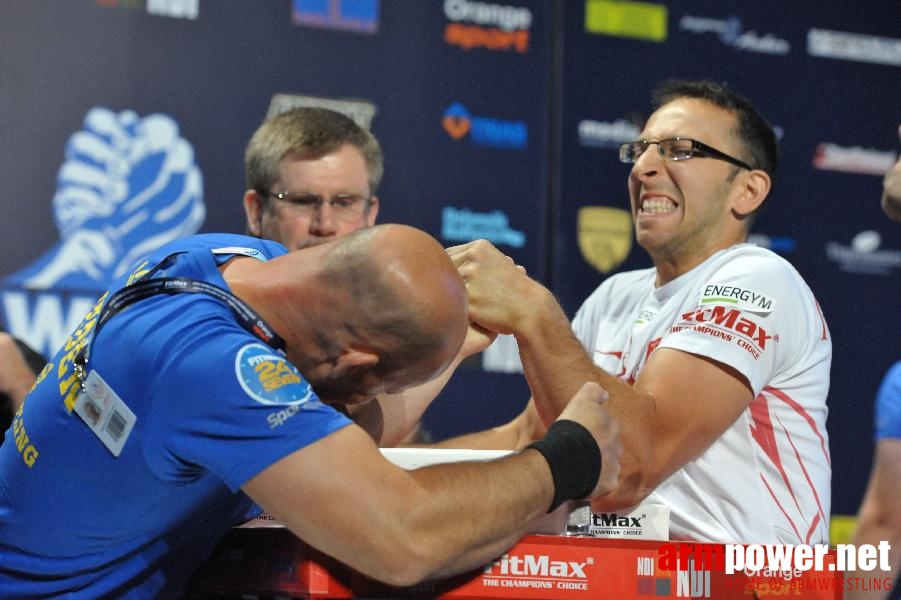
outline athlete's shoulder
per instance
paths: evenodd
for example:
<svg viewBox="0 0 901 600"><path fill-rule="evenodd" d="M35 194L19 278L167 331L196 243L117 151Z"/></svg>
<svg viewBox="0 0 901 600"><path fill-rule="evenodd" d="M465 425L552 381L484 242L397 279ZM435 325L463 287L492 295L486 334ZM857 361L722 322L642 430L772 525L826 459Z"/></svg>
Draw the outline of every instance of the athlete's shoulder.
<svg viewBox="0 0 901 600"><path fill-rule="evenodd" d="M653 285L656 277L656 268L641 269L619 272L612 275L605 279L596 289L595 293L612 293L620 291L632 289L637 287L643 289L649 285Z"/></svg>
<svg viewBox="0 0 901 600"><path fill-rule="evenodd" d="M132 269L126 277L126 284L143 275L149 270L157 269L175 257L179 257L179 262L184 264L186 257L194 257L186 262L208 264L213 266L222 264L231 258L240 255L252 257L264 261L286 254L288 249L278 243L245 235L221 233L209 233L189 236L167 243L135 263Z"/></svg>
<svg viewBox="0 0 901 600"><path fill-rule="evenodd" d="M209 251L219 255L231 254L235 255L240 254L256 257L262 259L274 258L287 252L285 247L275 242L245 235L224 233L204 233L190 236L168 243L153 254L166 256L174 253L198 251Z"/></svg>
<svg viewBox="0 0 901 600"><path fill-rule="evenodd" d="M585 318L590 314L594 315L632 304L642 295L649 293L653 290L656 273L655 268L627 271L614 274L604 280L584 301L577 312L577 318Z"/></svg>
<svg viewBox="0 0 901 600"><path fill-rule="evenodd" d="M798 273L794 266L786 259L773 251L750 243L743 243L728 248L712 256L708 263L716 265L731 264L739 262L743 265L752 265L760 269L789 272L797 275Z"/></svg>
<svg viewBox="0 0 901 600"><path fill-rule="evenodd" d="M748 284L753 283L777 291L784 286L789 286L794 289L803 289L808 287L806 282L798 270L785 258L768 249L749 244L740 244L718 252L696 268L695 274L706 279L730 279L741 280Z"/></svg>

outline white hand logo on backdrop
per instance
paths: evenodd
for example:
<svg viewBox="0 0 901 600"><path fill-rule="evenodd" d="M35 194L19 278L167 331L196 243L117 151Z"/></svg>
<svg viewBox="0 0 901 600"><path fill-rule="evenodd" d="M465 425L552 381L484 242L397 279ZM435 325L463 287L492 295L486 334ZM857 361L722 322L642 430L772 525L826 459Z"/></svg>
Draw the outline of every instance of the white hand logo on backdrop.
<svg viewBox="0 0 901 600"><path fill-rule="evenodd" d="M100 290L113 279L123 274L133 262L168 241L195 233L204 220L205 212L202 196L202 176L195 162L192 146L180 136L177 124L167 115L154 114L141 118L132 111L116 113L104 108L94 108L85 116L84 129L70 136L66 149L66 159L59 171L53 205L61 241L34 263L7 278L7 282L34 289L58 288Z"/></svg>

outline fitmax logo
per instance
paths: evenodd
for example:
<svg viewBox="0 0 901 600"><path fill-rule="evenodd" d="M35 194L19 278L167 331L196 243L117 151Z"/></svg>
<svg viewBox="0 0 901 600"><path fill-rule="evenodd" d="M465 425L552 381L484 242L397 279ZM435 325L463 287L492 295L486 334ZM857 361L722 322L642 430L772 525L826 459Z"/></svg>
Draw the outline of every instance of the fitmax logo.
<svg viewBox="0 0 901 600"><path fill-rule="evenodd" d="M636 517L620 516L616 513L602 513L596 514L594 513L591 515L592 525L602 527L614 527L637 528L641 528L641 520L645 516Z"/></svg>
<svg viewBox="0 0 901 600"><path fill-rule="evenodd" d="M778 342L778 336L769 335L766 330L750 320L742 316L742 312L737 309L727 309L721 306L715 306L711 308L704 308L682 314L682 321L690 323L708 323L718 325L731 330L745 337L757 346L761 350L765 350L767 340L772 339Z"/></svg>
<svg viewBox="0 0 901 600"><path fill-rule="evenodd" d="M442 126L451 138L455 140L460 140L468 135L473 143L477 145L511 149L523 149L527 146L528 138L528 127L524 121L509 121L471 115L467 109L460 103L454 103L445 111L442 121Z"/></svg>
<svg viewBox="0 0 901 600"><path fill-rule="evenodd" d="M520 556L504 554L499 560L485 567L485 574L494 575L544 577L559 577L583 579L587 578L585 570L586 566L591 563L591 559L587 562L561 561L552 561L548 555L537 555L528 554Z"/></svg>

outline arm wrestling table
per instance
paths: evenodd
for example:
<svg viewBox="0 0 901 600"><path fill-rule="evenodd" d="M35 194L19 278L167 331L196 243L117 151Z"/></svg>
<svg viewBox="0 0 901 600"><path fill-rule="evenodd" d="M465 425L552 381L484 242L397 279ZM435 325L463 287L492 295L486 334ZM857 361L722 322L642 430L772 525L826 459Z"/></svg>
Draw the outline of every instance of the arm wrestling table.
<svg viewBox="0 0 901 600"><path fill-rule="evenodd" d="M235 529L226 536L211 558L195 576L192 588L193 599L256 596L315 600L326 599L357 599L432 598L447 600L503 599L532 600L594 600L610 598L614 600L684 598L741 599L773 597L831 600L842 599L842 577L840 572L826 574L806 572L795 578L753 576L742 573L727 575L722 570L706 569L663 570L658 565L661 546L679 544L659 541L542 535L528 534L497 560L481 569L444 580L426 582L410 588L393 588L370 579L307 546L289 531L278 527Z"/></svg>
<svg viewBox="0 0 901 600"><path fill-rule="evenodd" d="M662 569L658 558L668 550L678 550L681 544L650 539L609 538L566 535L568 523L574 522L575 503L568 503L530 525L529 533L491 565L444 580L425 582L409 588L396 588L382 584L311 548L286 529L262 517L253 527L236 527L219 543L210 560L199 569L192 581L190 597L195 600L230 598L366 599L433 598L444 600L505 599L516 600L564 600L700 598L737 599L780 597L819 600L842 599L843 578L841 572L809 572L790 574L764 572L725 574L723 570L702 564L695 569L695 561L675 569ZM497 452L400 448L382 450L386 457L405 469L454 460L485 460L507 453ZM834 554L828 554L826 562L834 564Z"/></svg>

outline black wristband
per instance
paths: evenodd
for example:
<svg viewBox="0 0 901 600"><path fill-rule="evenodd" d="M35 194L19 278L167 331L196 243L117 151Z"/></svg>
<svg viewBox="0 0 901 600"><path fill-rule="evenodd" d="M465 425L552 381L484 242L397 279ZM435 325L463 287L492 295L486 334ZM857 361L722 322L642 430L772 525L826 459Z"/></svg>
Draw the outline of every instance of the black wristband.
<svg viewBox="0 0 901 600"><path fill-rule="evenodd" d="M591 433L578 422L566 419L554 421L549 428L544 438L529 445L526 449L531 448L539 451L548 463L551 471L555 488L554 497L548 512L552 512L565 501L585 498L594 490L601 472L602 460L600 448Z"/></svg>

